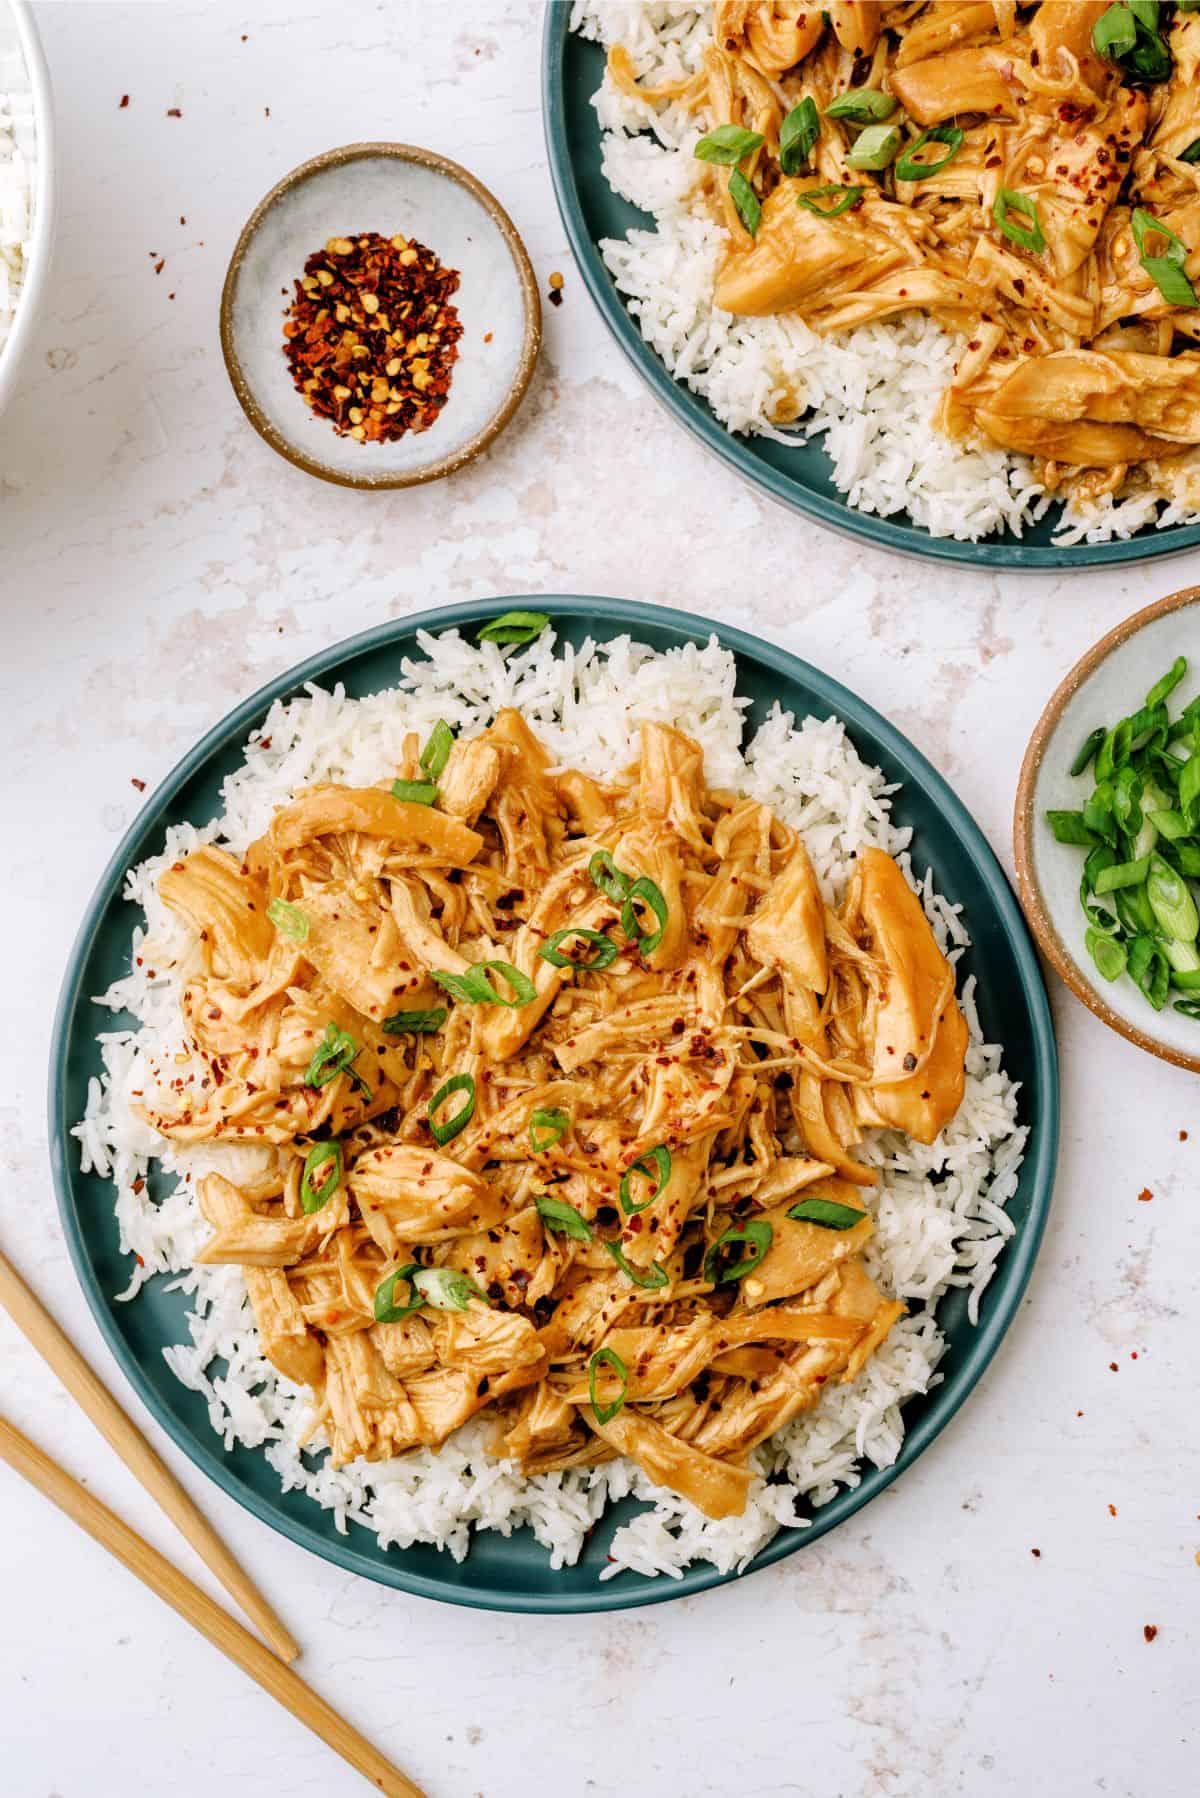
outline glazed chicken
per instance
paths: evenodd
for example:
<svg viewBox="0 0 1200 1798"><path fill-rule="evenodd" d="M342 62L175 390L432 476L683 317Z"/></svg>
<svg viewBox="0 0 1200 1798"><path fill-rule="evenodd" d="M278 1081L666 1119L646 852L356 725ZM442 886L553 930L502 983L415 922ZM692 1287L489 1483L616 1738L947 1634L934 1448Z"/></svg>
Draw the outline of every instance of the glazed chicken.
<svg viewBox="0 0 1200 1798"><path fill-rule="evenodd" d="M1044 486L1093 496L1147 486L1200 498L1200 112L1200 12L1183 6L1111 7L1102 0L947 0L812 7L789 0L717 0L705 63L691 80L664 87L639 86L627 52L610 52L610 76L619 87L648 101L683 100L706 133L734 126L753 136L703 168L699 202L716 210L730 235L714 293L718 306L737 315L795 313L821 332L836 332L919 308L963 340L936 422L949 435L1028 454ZM789 423L803 405L789 398L773 423ZM810 129L797 146L794 128L805 105ZM736 201L737 181L749 182L751 200Z"/></svg>
<svg viewBox="0 0 1200 1798"><path fill-rule="evenodd" d="M255 1177L205 1174L198 1197L211 1232L197 1260L242 1269L265 1355L287 1379L307 1388L335 1465L439 1445L471 1416L487 1411L492 1452L536 1473L626 1456L713 1518L741 1512L753 1474L749 1451L862 1367L903 1311L868 1276L862 1255L874 1228L863 1194L878 1177L860 1157L864 1134L881 1126L932 1142L962 1099L966 1034L950 968L902 871L883 852L865 849L838 909L823 895L802 839L757 801L707 787L700 746L665 724L643 725L639 763L609 782L557 768L522 717L508 710L473 740L408 738L394 788L315 787L296 793L242 860L206 845L167 869L159 891L193 937L183 1002L188 1048L144 1090L142 1117L172 1140L259 1146Z"/></svg>

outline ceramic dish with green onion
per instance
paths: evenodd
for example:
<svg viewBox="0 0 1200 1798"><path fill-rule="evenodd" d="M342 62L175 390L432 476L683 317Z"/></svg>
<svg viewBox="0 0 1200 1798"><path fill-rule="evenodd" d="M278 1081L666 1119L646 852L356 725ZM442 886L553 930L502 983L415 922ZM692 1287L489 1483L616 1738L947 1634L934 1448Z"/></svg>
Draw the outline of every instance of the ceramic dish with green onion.
<svg viewBox="0 0 1200 1798"><path fill-rule="evenodd" d="M1123 1036L1169 1061L1200 1070L1200 783L1200 588L1172 595L1125 621L1084 656L1055 692L1035 730L1022 769L1015 819L1015 849L1023 904L1040 946L1076 995Z"/></svg>

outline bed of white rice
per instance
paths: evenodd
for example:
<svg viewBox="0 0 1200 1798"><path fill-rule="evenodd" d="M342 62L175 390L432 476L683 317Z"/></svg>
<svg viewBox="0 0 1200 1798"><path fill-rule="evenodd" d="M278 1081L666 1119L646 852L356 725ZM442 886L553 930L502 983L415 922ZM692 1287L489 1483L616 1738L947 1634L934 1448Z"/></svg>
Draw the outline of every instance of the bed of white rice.
<svg viewBox="0 0 1200 1798"><path fill-rule="evenodd" d="M0 353L1 357L14 320L30 244L33 209L34 133L33 102L16 49L8 53L0 46Z"/></svg>
<svg viewBox="0 0 1200 1798"><path fill-rule="evenodd" d="M744 1517L714 1523L625 1463L529 1479L482 1451L483 1424L468 1425L438 1452L417 1451L386 1465L358 1463L332 1471L319 1453L299 1448L310 1403L263 1359L241 1274L234 1268L192 1269L191 1258L208 1233L193 1194L197 1174L218 1165L234 1177L262 1152L233 1146L178 1150L161 1140L130 1111L130 1093L151 1088L155 1069L186 1055L178 1004L190 952L187 934L156 895L162 867L201 841L218 840L239 854L298 787L321 779L366 784L392 775L406 731L425 733L442 716L460 733L480 730L502 704L518 706L562 762L602 776L635 760L641 719L672 721L701 741L710 782L750 792L802 831L827 896L838 897L858 849L869 842L907 861L908 831L890 822L891 787L859 757L839 721L773 714L745 746L734 660L716 641L658 654L626 637L574 651L548 633L526 650L506 654L450 633L419 639L425 659L406 661L397 688L360 700L317 688L272 710L223 790L224 814L201 829L177 827L160 854L129 873L126 895L145 915L132 934L132 971L97 1002L137 1022L100 1035L105 1073L90 1084L86 1115L76 1129L83 1168L112 1179L122 1246L131 1256L130 1301L151 1275L166 1275L189 1296L188 1339L164 1352L177 1377L206 1398L212 1427L225 1443L261 1447L286 1489L301 1487L338 1519L375 1531L384 1546L433 1543L462 1559L473 1528L509 1531L528 1523L556 1566L573 1562L608 1501L634 1492L649 1506L616 1533L604 1578L622 1569L676 1575L695 1558L738 1570L808 1501L817 1505L860 1480L863 1463L892 1464L903 1440L903 1401L936 1385L944 1344L934 1307L950 1286L967 1287L972 1318L1012 1227L1004 1208L1014 1192L1027 1131L1017 1123L1017 1089L1003 1071L1001 1048L983 1041L968 980L961 995L971 1032L965 1101L953 1123L930 1148L882 1131L864 1149L883 1177L866 1198L878 1224L870 1258L874 1276L911 1308L855 1382L828 1391L818 1408L754 1453L760 1473ZM925 871L919 888L937 935L953 959L967 943L966 927Z"/></svg>
<svg viewBox="0 0 1200 1798"><path fill-rule="evenodd" d="M951 375L959 340L917 311L830 337L819 336L797 316L737 317L715 307L711 295L727 232L692 204L705 167L692 153L703 126L678 103L652 105L623 94L606 78L592 100L603 130L603 169L611 188L655 219L655 227L601 242L601 253L643 336L673 375L703 397L729 430L792 442L822 434L836 486L861 511L887 516L905 510L933 535L974 541L1006 528L1018 535L1056 503L1037 482L1030 459L990 446L956 444L935 429L931 420ZM680 79L696 70L711 39L711 5L638 0L575 0L571 28L607 47L619 42L629 50L636 75L651 85ZM1063 508L1054 539L1064 545L1129 537L1146 526L1200 522L1200 472L1164 474L1179 495L1165 504L1146 493ZM770 421L779 402L800 389L809 407L797 431L779 431Z"/></svg>

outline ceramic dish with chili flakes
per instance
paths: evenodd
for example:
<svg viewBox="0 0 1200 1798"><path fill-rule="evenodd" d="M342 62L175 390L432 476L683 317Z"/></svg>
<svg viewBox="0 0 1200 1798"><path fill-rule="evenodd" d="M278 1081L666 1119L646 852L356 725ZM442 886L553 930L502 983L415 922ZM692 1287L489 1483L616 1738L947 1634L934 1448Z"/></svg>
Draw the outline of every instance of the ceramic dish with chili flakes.
<svg viewBox="0 0 1200 1798"><path fill-rule="evenodd" d="M343 485L370 488L416 485L455 472L489 445L520 406L540 348L540 302L528 255L507 213L473 175L443 157L411 145L355 144L324 153L288 174L257 206L234 249L221 301L221 340L227 368L238 399L255 430L280 454L304 471Z"/></svg>

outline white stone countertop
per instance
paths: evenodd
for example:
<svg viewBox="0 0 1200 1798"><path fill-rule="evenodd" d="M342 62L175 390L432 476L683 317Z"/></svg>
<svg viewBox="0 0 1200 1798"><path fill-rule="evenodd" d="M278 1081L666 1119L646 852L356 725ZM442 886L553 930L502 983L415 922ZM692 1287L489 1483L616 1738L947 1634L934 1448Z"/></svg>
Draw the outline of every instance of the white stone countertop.
<svg viewBox="0 0 1200 1798"><path fill-rule="evenodd" d="M627 1614L541 1620L444 1608L349 1577L275 1535L202 1480L142 1412L102 1344L68 1263L48 1172L43 1095L52 1010L71 939L101 868L150 787L237 699L328 642L410 610L478 595L560 591L637 596L740 624L809 657L889 715L952 781L1007 865L1016 770L1031 726L1057 678L1104 629L1157 596L1200 579L1200 555L1107 573L1002 578L902 560L852 544L753 496L652 405L601 325L572 266L550 188L539 110L540 7L532 0L280 0L37 6L55 84L61 193L58 253L34 355L0 429L0 714L6 830L0 913L7 1015L0 1036L0 1235L11 1253L303 1638L303 1673L436 1798L753 1798L1029 1797L1180 1798L1197 1790L1200 1468L1197 1425L1200 1110L1196 1081L1127 1047L1052 982L1065 1092L1061 1169L1045 1245L1022 1312L968 1407L899 1484L839 1530L777 1567L694 1599ZM526 408L488 456L451 482L402 494L358 495L314 482L279 460L246 425L224 374L215 324L226 259L249 209L286 170L325 147L374 136L424 143L467 163L510 209L540 276L565 272L565 304L546 310L544 352ZM6 1798L355 1797L359 1779L13 1475L0 1467L0 1789ZM2 1316L0 1407L191 1573L198 1564Z"/></svg>

